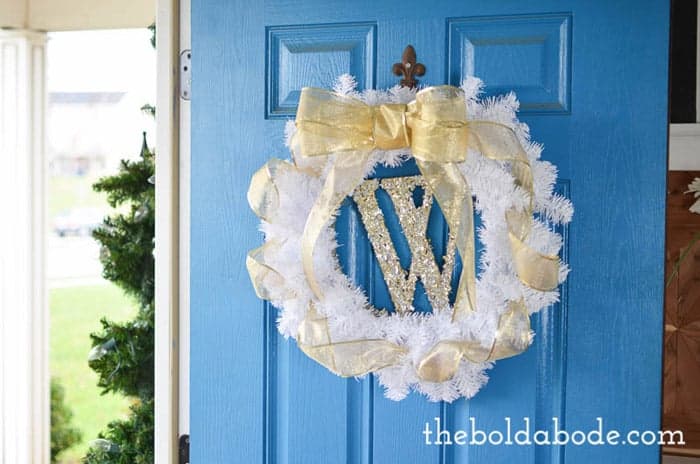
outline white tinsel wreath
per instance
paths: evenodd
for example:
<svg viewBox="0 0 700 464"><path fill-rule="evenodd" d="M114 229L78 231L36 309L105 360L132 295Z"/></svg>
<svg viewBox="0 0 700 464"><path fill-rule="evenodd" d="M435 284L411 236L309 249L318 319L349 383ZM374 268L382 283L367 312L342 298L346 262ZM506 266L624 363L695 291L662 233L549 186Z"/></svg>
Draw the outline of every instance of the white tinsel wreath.
<svg viewBox="0 0 700 464"><path fill-rule="evenodd" d="M481 226L477 232L483 247L477 284L476 310L458 322L452 322L450 310L400 315L376 314L364 292L342 272L335 251L338 245L332 223L324 230L315 247L314 264L325 299L316 301L303 270L300 250L306 219L323 185L328 168L335 160L329 156L324 173L319 177L307 174L296 159L298 169L280 170L275 179L279 202L273 214L260 224L267 243L275 244L274 251L265 254L265 262L278 273L266 281L270 300L279 310L278 329L286 337L296 338L312 301L319 315L327 317L330 335L334 342L362 339L384 339L408 350L399 363L374 372L390 399L401 400L413 389L426 395L432 401L451 401L460 397L472 397L488 380L485 371L493 366L492 362L474 363L463 359L455 377L442 383L428 382L418 377L415 366L438 341L454 339L476 340L486 347L493 340L500 316L507 310L508 302L522 299L530 315L558 301L559 291L537 291L523 284L515 273L508 241L505 213L512 208L523 208L529 201L528 194L514 185L509 163L487 158L472 150L460 166L475 196L475 209L481 216ZM569 223L574 208L567 199L553 192L558 172L555 166L539 159L542 146L529 140L529 128L516 118L518 103L513 93L498 98L478 99L483 85L478 78L468 78L462 84L468 118L501 123L513 129L529 158L534 182L534 210L542 220L534 219L527 245L544 254L557 255L562 247L562 237L547 225ZM384 103L408 103L416 97L416 91L398 86L385 91L369 90L357 93L355 80L349 75L339 77L334 92L357 98L372 106ZM410 149L387 151L375 150L366 166L365 179L379 165L396 167L412 157ZM285 129L288 146L296 129L294 122L290 121ZM558 281L565 281L568 269L562 262Z"/></svg>

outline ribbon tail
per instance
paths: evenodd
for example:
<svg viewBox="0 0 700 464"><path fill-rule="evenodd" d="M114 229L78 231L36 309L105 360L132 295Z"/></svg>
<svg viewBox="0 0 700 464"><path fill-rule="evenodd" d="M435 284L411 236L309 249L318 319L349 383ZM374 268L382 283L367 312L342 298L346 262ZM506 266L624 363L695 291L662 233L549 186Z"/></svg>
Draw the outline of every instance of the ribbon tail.
<svg viewBox="0 0 700 464"><path fill-rule="evenodd" d="M247 198L250 206L257 216L268 223L279 207L279 194L276 184L277 175L287 171L297 169L288 162L272 158L253 175L247 194ZM276 293L271 289L284 287L282 275L269 265L266 256L276 252L281 244L274 242L268 242L263 245L250 251L246 258L246 266L256 294L259 298L267 300L290 298L294 293L290 290L283 294Z"/></svg>
<svg viewBox="0 0 700 464"><path fill-rule="evenodd" d="M421 172L426 179L442 211L451 232L455 237L457 246L462 262L462 269L453 310L453 321L458 320L476 309L476 281L475 248L472 195L467 182L456 163L444 163L421 160L417 158L417 163Z"/></svg>
<svg viewBox="0 0 700 464"><path fill-rule="evenodd" d="M510 162L512 174L516 185L526 191L530 198L529 206L523 211L510 210L506 214L506 220L508 227L510 245L516 273L521 281L530 288L541 291L549 291L555 289L559 283L559 260L558 256L542 254L525 243L531 230L534 196L533 176L529 160L514 131L509 127L499 123L484 121L470 121L469 125L470 133L470 145L484 156L490 159Z"/></svg>
<svg viewBox="0 0 700 464"><path fill-rule="evenodd" d="M301 241L301 256L303 269L311 290L318 299L322 299L322 294L314 268L314 252L316 244L325 227L331 220L346 197L350 195L357 185L361 183L364 177L366 165L370 155L369 151L358 151L353 153L344 153L334 160L321 191L307 218Z"/></svg>
<svg viewBox="0 0 700 464"><path fill-rule="evenodd" d="M499 360L514 356L523 353L530 345L533 338L533 334L531 328L529 314L523 300L509 302L509 307L507 311L500 316L494 344L489 356L489 360Z"/></svg>
<svg viewBox="0 0 700 464"><path fill-rule="evenodd" d="M252 283L257 296L262 299L270 301L278 299L287 299L293 297L293 291L289 290L283 292L272 290L275 289L285 288L283 276L266 262L265 255L277 251L279 245L273 242L269 242L261 246L250 251L246 258L246 266Z"/></svg>
<svg viewBox="0 0 700 464"><path fill-rule="evenodd" d="M397 363L405 353L405 349L389 341L376 339L356 340L341 342L331 342L327 318L320 315L312 303L309 308L306 315L299 328L297 339L298 346L305 354L337 375L344 377L359 377Z"/></svg>
<svg viewBox="0 0 700 464"><path fill-rule="evenodd" d="M279 174L283 172L297 169L288 162L279 159L273 158L266 163L252 176L250 185L247 194L248 202L251 208L258 217L268 222L270 221L270 217L276 212L279 207L279 193L276 184L276 179Z"/></svg>
<svg viewBox="0 0 700 464"><path fill-rule="evenodd" d="M480 363L512 357L525 351L531 343L532 337L529 315L523 301L522 300L515 302L510 302L508 310L501 315L495 335L491 346L484 346L475 341L466 341L448 340L437 343L418 364L417 373L421 379L431 382L442 382L452 379L456 374L462 361L466 359L471 362Z"/></svg>

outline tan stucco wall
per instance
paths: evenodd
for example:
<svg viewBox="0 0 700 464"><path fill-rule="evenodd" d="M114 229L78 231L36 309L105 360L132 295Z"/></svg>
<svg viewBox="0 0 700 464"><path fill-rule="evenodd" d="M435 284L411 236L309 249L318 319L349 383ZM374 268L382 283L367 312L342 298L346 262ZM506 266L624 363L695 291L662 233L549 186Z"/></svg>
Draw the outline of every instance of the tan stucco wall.
<svg viewBox="0 0 700 464"><path fill-rule="evenodd" d="M156 0L0 0L0 28L16 28L49 31L137 28L144 27L154 22L156 9Z"/></svg>
<svg viewBox="0 0 700 464"><path fill-rule="evenodd" d="M25 0L0 0L0 28L4 27L19 28L26 28L26 21L27 11L26 13L27 3Z"/></svg>

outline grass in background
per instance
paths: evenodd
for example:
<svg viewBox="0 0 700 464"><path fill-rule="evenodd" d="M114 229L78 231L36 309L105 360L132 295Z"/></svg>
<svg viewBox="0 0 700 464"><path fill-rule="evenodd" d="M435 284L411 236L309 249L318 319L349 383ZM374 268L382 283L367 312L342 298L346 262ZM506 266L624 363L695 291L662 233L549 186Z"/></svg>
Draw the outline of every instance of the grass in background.
<svg viewBox="0 0 700 464"><path fill-rule="evenodd" d="M89 442L95 439L99 431L103 430L109 421L126 416L130 399L110 394L102 396L97 386L98 376L88 367L87 358L92 345L88 334L101 328L99 321L103 317L116 321L123 321L132 318L136 311L133 303L113 284L106 283L102 285L56 288L50 290L51 327L50 332L50 365L51 375L57 378L65 389L66 403L73 412L73 424L82 431L83 441L60 455L59 463L78 463L86 451Z"/></svg>

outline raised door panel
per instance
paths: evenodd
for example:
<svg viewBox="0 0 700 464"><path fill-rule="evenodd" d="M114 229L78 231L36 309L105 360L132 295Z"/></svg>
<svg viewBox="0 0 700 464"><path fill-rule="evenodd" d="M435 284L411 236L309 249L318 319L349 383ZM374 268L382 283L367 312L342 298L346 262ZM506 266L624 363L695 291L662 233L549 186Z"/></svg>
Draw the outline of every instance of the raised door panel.
<svg viewBox="0 0 700 464"><path fill-rule="evenodd" d="M458 86L466 76L479 76L485 83L484 93L489 96L515 92L520 102L521 113L565 113L569 111L570 99L570 80L571 30L572 18L570 14L547 14L465 18L452 18L448 21L449 35L448 68L449 82Z"/></svg>
<svg viewBox="0 0 700 464"><path fill-rule="evenodd" d="M356 77L360 89L373 88L375 71L376 24L369 22L362 23L342 23L318 25L271 26L267 28L267 94L266 117L271 118L287 118L295 114L300 92L303 87L329 87L339 75L348 73Z"/></svg>

